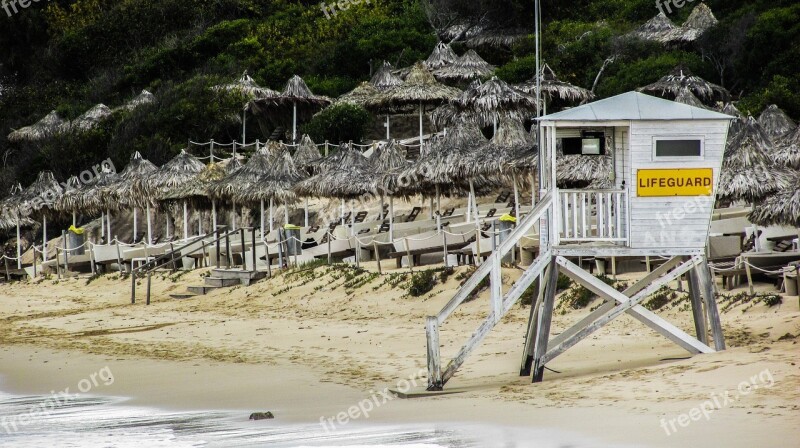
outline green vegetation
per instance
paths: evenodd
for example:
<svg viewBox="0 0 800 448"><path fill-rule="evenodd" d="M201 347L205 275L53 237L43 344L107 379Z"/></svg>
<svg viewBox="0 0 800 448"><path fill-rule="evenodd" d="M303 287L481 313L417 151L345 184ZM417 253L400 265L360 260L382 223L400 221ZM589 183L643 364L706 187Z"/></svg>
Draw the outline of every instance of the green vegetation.
<svg viewBox="0 0 800 448"><path fill-rule="evenodd" d="M53 0L34 4L11 17L0 12L0 150L5 158L0 173L0 192L17 182L28 184L40 170L51 169L61 181L109 157L121 168L135 149L157 165L166 162L189 140L226 142L240 138L243 97L212 91L211 86L236 80L246 69L260 85L280 90L293 74L301 75L315 93L337 97L367 79L385 59L400 68L426 57L439 39L434 28L456 19L484 18L498 25L531 29L532 1L383 0L357 4L328 21L316 2L221 0L214 2L195 0ZM542 1L544 59L562 79L591 89L605 61L610 60L594 88L601 98L653 82L677 64L684 64L696 74L724 86L741 99L741 110L758 114L766 104L775 103L797 119L800 115L800 5L795 0L755 0L750 2L706 1L721 23L695 44L677 48L619 38L657 14L652 0L580 0L568 2ZM54 109L70 120L99 102L115 109L144 89L154 92L159 102L130 112L118 111L94 132L37 143L13 143L5 140L9 130L32 124ZM317 140L343 141L363 138L371 118L356 106L340 106L320 114L304 127ZM530 36L505 49L481 47L478 53L499 67L498 77L515 82L530 79L534 72L533 40ZM249 118L247 140L265 139L276 127L290 125L290 114L263 122ZM670 18L679 25L699 2L674 10ZM453 46L461 54L466 48L462 40Z"/></svg>
<svg viewBox="0 0 800 448"><path fill-rule="evenodd" d="M436 283L435 270L425 270L423 271L415 272L412 276L409 290L409 294L413 297L419 297L431 291Z"/></svg>

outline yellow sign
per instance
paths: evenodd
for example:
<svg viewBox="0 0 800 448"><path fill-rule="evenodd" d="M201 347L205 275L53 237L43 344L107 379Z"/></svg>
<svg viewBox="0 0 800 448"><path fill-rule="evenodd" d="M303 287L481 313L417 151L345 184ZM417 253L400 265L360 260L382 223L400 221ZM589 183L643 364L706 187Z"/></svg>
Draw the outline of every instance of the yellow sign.
<svg viewBox="0 0 800 448"><path fill-rule="evenodd" d="M696 169L639 169L637 175L637 196L642 197L698 196L710 196L713 188L713 168L698 168Z"/></svg>

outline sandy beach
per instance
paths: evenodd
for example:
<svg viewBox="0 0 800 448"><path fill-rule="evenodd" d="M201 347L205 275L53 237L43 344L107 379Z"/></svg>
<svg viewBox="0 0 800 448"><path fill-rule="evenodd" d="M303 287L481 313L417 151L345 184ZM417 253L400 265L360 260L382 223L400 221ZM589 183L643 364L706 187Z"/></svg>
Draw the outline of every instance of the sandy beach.
<svg viewBox="0 0 800 448"><path fill-rule="evenodd" d="M201 283L206 270L153 277L153 304L130 304L130 283L113 273L93 279L44 280L0 285L0 390L12 393L45 394L73 386L106 366L114 376L113 384L94 384L89 394L131 397L130 403L179 410L239 410L244 420L253 411L272 411L277 418L270 424L313 423L334 416L402 380L416 378L422 390L426 380L419 377L425 365L424 317L438 311L457 288L462 267L422 298L407 295L408 270L385 271L383 276L355 273L349 268L323 266L276 276L247 288L236 287L181 302L167 295ZM386 400L351 425L446 422L568 431L602 443L621 443L636 446L782 446L800 436L800 314L797 297L784 297L782 305L769 308L764 304L732 306L721 315L729 349L723 352L693 357L629 317L619 318L548 365L543 384L517 376L529 307L517 305L446 387L457 394L434 397ZM452 356L488 313L487 292L460 307L442 331L443 356ZM691 333L691 313L680 303L659 310L659 314ZM588 309L559 311L551 333L556 334L587 313ZM720 401L715 409L681 426L682 415L691 416L715 395ZM504 272L504 283L510 285L522 271L508 267Z"/></svg>

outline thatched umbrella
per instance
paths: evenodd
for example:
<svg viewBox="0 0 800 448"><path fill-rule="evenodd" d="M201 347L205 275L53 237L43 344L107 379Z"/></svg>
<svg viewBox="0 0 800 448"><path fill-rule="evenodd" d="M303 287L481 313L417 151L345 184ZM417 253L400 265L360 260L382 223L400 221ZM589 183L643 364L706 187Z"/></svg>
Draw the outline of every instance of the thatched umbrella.
<svg viewBox="0 0 800 448"><path fill-rule="evenodd" d="M525 82L514 86L515 88L536 98L537 83L537 77L541 89L541 95L544 99L545 104L572 105L590 101L595 98L595 94L589 90L558 79L555 73L549 65L545 63L540 69L538 77L536 76Z"/></svg>
<svg viewBox="0 0 800 448"><path fill-rule="evenodd" d="M119 173L117 182L107 187L109 193L109 199L120 205L128 206L133 208L133 242L136 242L138 226L138 207L144 205L147 215L147 240L148 244L152 244L152 229L150 205L150 201L143 200L139 194L140 188L140 183L149 175L158 169L155 165L143 158L137 150L131 157L127 166ZM73 214L73 222L75 218Z"/></svg>
<svg viewBox="0 0 800 448"><path fill-rule="evenodd" d="M680 89L680 90L675 99L675 102L685 104L696 107L705 109L709 109L709 107L702 103L702 101L695 96L688 88L684 87Z"/></svg>
<svg viewBox="0 0 800 448"><path fill-rule="evenodd" d="M610 154L602 155L565 155L559 152L557 164L557 181L560 186L567 187L573 185L580 185L585 186L602 184L606 182L609 174L613 171L612 162L612 158Z"/></svg>
<svg viewBox="0 0 800 448"><path fill-rule="evenodd" d="M51 171L42 171L31 185L21 192L22 208L26 210L25 215L38 215L42 218L43 238L43 259L47 260L48 256L47 239L47 217L53 213L55 203L63 194L63 190Z"/></svg>
<svg viewBox="0 0 800 448"><path fill-rule="evenodd" d="M471 111L479 115L481 121L493 123L494 131L497 132L497 122L502 115L513 113L523 115L528 112L535 113L537 108L536 98L514 88L505 82L494 77L490 80L481 84L474 84L460 95L451 101L458 111L465 112Z"/></svg>
<svg viewBox="0 0 800 448"><path fill-rule="evenodd" d="M53 110L35 124L21 128L10 133L7 137L9 141L16 142L25 140L34 141L43 139L61 132L66 121L60 117L57 112Z"/></svg>
<svg viewBox="0 0 800 448"><path fill-rule="evenodd" d="M111 230L110 209L119 209L118 205L109 197L110 193L107 188L117 182L118 178L116 173L109 166L103 166L101 170L95 177L85 184L83 188L68 191L57 204L57 208L74 212L97 213L101 213L101 238L107 237L107 242L110 242L112 238Z"/></svg>
<svg viewBox="0 0 800 448"><path fill-rule="evenodd" d="M800 169L800 125L795 130L781 138L775 143L776 149L773 153L774 159L779 165L796 169Z"/></svg>
<svg viewBox="0 0 800 448"><path fill-rule="evenodd" d="M454 63L458 60L458 57L452 49L450 45L443 42L438 42L430 56L422 64L429 70L433 71L450 65Z"/></svg>
<svg viewBox="0 0 800 448"><path fill-rule="evenodd" d="M139 183L139 187L145 199L151 202L160 201L164 199L172 189L189 182L205 169L205 165L203 163L184 149L182 149L179 154L159 168L145 176ZM183 206L183 219L184 239L188 239L188 203L184 199ZM170 235L169 220L169 214L167 214L167 235Z"/></svg>
<svg viewBox="0 0 800 448"><path fill-rule="evenodd" d="M307 175L311 175L312 171L313 163L321 158L321 155L316 145L307 134L302 137L300 144L293 156L293 161L296 167L301 170ZM308 198L305 198L304 205L304 221L305 227L309 227L309 209Z"/></svg>
<svg viewBox="0 0 800 448"><path fill-rule="evenodd" d="M108 118L112 115L112 110L103 104L97 104L72 121L64 127L70 130L84 132L89 131L96 128L100 123Z"/></svg>
<svg viewBox="0 0 800 448"><path fill-rule="evenodd" d="M368 82L363 82L352 90L342 95L334 101L334 104L351 104L360 106L364 106L371 100L375 99L380 93L380 91Z"/></svg>
<svg viewBox="0 0 800 448"><path fill-rule="evenodd" d="M247 71L245 70L241 77L236 82L214 86L214 90L231 92L239 94L245 97L248 101L257 99L266 100L279 96L279 93L271 89L259 86L253 78L249 76ZM243 107L242 128L242 144L246 144L246 120L247 106Z"/></svg>
<svg viewBox="0 0 800 448"><path fill-rule="evenodd" d="M349 145L342 145L336 158L323 165L323 169L313 176L300 182L295 186L294 190L299 196L327 198L337 198L342 200L342 219L344 215L344 199L356 199L364 195L373 193L376 189L375 168L361 152ZM354 215L351 210L351 223L354 223Z"/></svg>
<svg viewBox="0 0 800 448"><path fill-rule="evenodd" d="M438 140L431 143L427 149L405 174L408 177L417 177L424 183L434 188L438 203L442 187L446 188L461 185L466 181L469 185L470 194L468 204L469 211L474 204L475 216L477 221L477 206L475 198L475 177L464 178L463 173L467 170L473 156L473 152L484 145L487 141L477 126L467 123L459 123ZM469 223L472 214L468 211L467 219Z"/></svg>
<svg viewBox="0 0 800 448"><path fill-rule="evenodd" d="M796 227L800 227L800 176L794 174L791 179L789 188L786 188L771 194L761 200L754 208L748 216L749 221L762 226L781 225Z"/></svg>
<svg viewBox="0 0 800 448"><path fill-rule="evenodd" d="M234 216L235 214L237 197L255 186L261 177L268 173L271 165L282 150L279 144L275 142L269 142L267 146L258 148L256 151L244 165L227 175L210 187L209 192L212 198L219 200L229 200L233 202ZM260 219L262 235L265 236L264 211L264 200L260 204ZM273 218L273 203L270 201L270 232L274 228ZM235 230L235 217L232 226Z"/></svg>
<svg viewBox="0 0 800 448"><path fill-rule="evenodd" d="M677 66L673 71L652 84L637 89L637 91L646 93L668 99L674 99L680 92L684 88L688 89L697 97L706 104L712 104L716 101L729 101L730 97L730 93L725 88L707 81L699 77L692 74L688 68L681 66Z"/></svg>
<svg viewBox="0 0 800 448"><path fill-rule="evenodd" d="M776 164L769 154L771 143L767 135L753 117L748 117L742 129L734 139L728 141L724 154L718 196L723 199L732 200L744 200L752 203L761 200L770 194L774 192L788 187L790 182L788 172Z"/></svg>
<svg viewBox="0 0 800 448"><path fill-rule="evenodd" d="M782 110L777 105L773 104L765 109L758 118L758 122L772 141L774 142L793 131L797 128L797 124Z"/></svg>
<svg viewBox="0 0 800 448"><path fill-rule="evenodd" d="M271 163L266 172L259 177L250 187L237 191L235 197L238 202L251 204L260 203L263 208L264 200L269 200L271 208L275 203L283 204L285 212L285 224L289 224L289 205L297 202L297 196L293 189L296 184L307 177L301 170L296 167L288 150L278 148L279 153L269 156ZM262 219L262 234L264 232Z"/></svg>
<svg viewBox="0 0 800 448"><path fill-rule="evenodd" d="M412 68L404 83L386 92L376 101L375 106L382 107L386 109L414 105L419 105L420 143L422 143L424 136L423 119L425 106L434 106L445 102L455 97L460 93L458 89L446 86L436 81L434 77L421 63L417 63Z"/></svg>
<svg viewBox="0 0 800 448"><path fill-rule="evenodd" d="M22 216L23 189L20 183L11 188L9 196L3 199L0 205L4 219L3 221L12 221L16 227L16 247L17 269L21 269L21 235L20 228L24 220L33 223L27 216Z"/></svg>
<svg viewBox="0 0 800 448"><path fill-rule="evenodd" d="M398 184L398 177L402 175L403 171L409 168L410 164L406 158L405 151L395 139L386 144L379 146L369 159L375 170L378 182L377 187L380 198L381 206L381 210L384 211L384 199L386 194L389 193L389 214L390 240L393 240L394 208L394 197L396 193L396 184Z"/></svg>
<svg viewBox="0 0 800 448"><path fill-rule="evenodd" d="M488 47L494 49L509 49L516 43L526 38L529 34L527 30L520 28L504 29L497 29L483 30L477 35L466 40L466 45L471 48Z"/></svg>
<svg viewBox="0 0 800 448"><path fill-rule="evenodd" d="M287 83L283 91L275 100L276 104L285 106L291 104L293 112L292 131L292 143L297 142L297 116L298 106L302 106L304 109L316 111L327 105L331 104L331 100L326 97L313 94L301 77L294 75Z"/></svg>
<svg viewBox="0 0 800 448"><path fill-rule="evenodd" d="M123 110L131 111L139 107L147 104L151 104L156 102L156 97L152 93L147 90L142 90L141 93L129 101L118 109Z"/></svg>
<svg viewBox="0 0 800 448"><path fill-rule="evenodd" d="M510 175L513 187L516 216L519 216L519 184L517 175L520 170L529 171L531 166L523 168L522 161L532 157L535 145L532 136L525 131L522 121L506 119L501 121L496 133L489 142L478 148L468 160L462 175L469 178L500 177Z"/></svg>
<svg viewBox="0 0 800 448"><path fill-rule="evenodd" d="M433 71L434 76L438 79L446 81L457 82L467 82L475 79L488 77L493 74L495 67L484 60L474 50L470 49L453 63Z"/></svg>
<svg viewBox="0 0 800 448"><path fill-rule="evenodd" d="M678 28L663 12L659 12L657 15L638 28L627 35L644 40L650 40L664 43L670 40Z"/></svg>
<svg viewBox="0 0 800 448"><path fill-rule="evenodd" d="M392 65L385 60L382 66L370 80L370 84L380 92L386 92L394 88L403 84L403 80L394 74L392 72ZM391 139L390 126L390 111L386 110L386 124L385 122L387 141ZM368 108L373 109L377 99L373 97L363 105Z"/></svg>
<svg viewBox="0 0 800 448"><path fill-rule="evenodd" d="M162 200L167 202L176 201L188 201L194 209L199 209L203 207L207 207L210 200L212 212L212 228L216 233L217 227L217 221L216 200L210 197L209 190L214 184L222 179L228 174L226 168L236 164L236 159L231 159L227 166L223 166L222 162L218 163L211 162L196 176L191 180L170 190L167 194L164 195ZM198 220L198 232L202 234L202 219Z"/></svg>

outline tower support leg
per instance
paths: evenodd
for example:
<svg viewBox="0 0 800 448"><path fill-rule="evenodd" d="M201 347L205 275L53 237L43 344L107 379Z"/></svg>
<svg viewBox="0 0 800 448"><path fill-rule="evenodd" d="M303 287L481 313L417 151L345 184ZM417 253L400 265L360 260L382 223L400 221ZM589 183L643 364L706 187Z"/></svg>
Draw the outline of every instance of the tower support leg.
<svg viewBox="0 0 800 448"><path fill-rule="evenodd" d="M545 292L540 309L538 313L532 370L533 378L533 382L541 382L543 379L544 367L543 359L546 354L554 306L559 268L556 262L556 257L552 257L549 265Z"/></svg>

